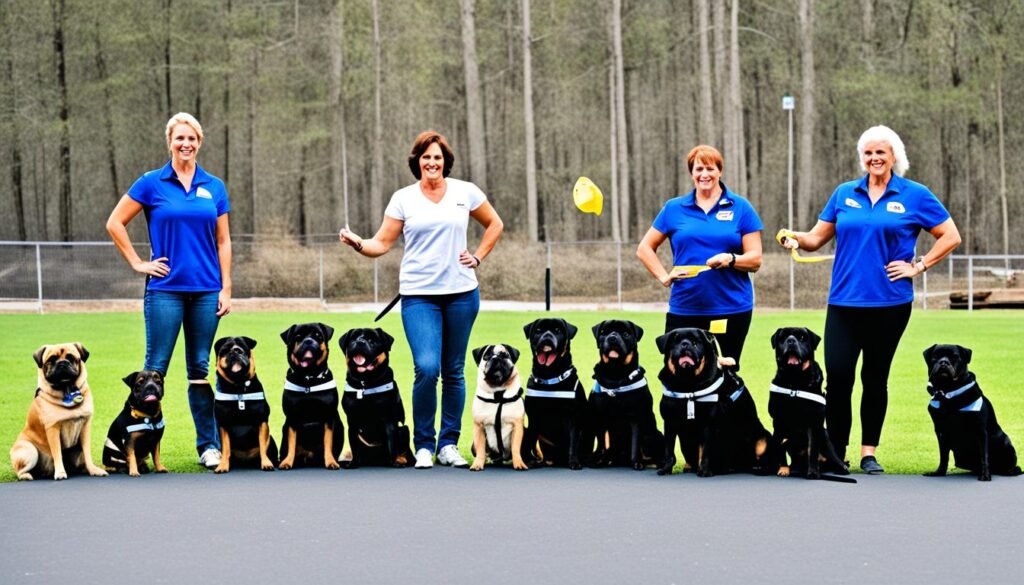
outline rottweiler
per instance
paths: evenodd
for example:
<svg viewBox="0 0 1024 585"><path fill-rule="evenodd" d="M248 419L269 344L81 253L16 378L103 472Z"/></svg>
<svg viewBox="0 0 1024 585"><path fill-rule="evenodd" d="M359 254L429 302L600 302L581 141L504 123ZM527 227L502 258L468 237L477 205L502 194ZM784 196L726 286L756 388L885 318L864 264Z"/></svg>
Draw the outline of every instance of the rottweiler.
<svg viewBox="0 0 1024 585"><path fill-rule="evenodd" d="M280 470L288 470L295 466L322 465L329 469L340 469L338 461L344 447L344 427L338 411L339 399L337 384L328 364L329 342L333 335L333 328L322 323L294 324L280 334L287 347L286 351L289 368L286 377L282 399L283 412L286 418L282 431Z"/></svg>
<svg viewBox="0 0 1024 585"><path fill-rule="evenodd" d="M88 384L85 363L89 356L87 349L80 342L41 346L33 355L38 371L38 385L27 415L25 427L19 434L10 451L11 466L20 481L52 476L54 480L66 480L69 471L73 473L83 470L94 476L107 476L107 472L94 464L91 454L92 415L94 411L92 395Z"/></svg>
<svg viewBox="0 0 1024 585"><path fill-rule="evenodd" d="M548 465L567 466L575 471L582 468L581 460L589 457L590 453L581 453L585 435L593 443L587 424L587 395L572 359L571 342L577 332L577 327L560 318L540 318L526 325L524 331L533 355L532 370L526 384L525 408L529 424L526 428L524 442L524 455L533 457L532 463Z"/></svg>
<svg viewBox="0 0 1024 585"><path fill-rule="evenodd" d="M470 471L481 471L487 458L496 464L511 461L515 470L529 469L522 457L525 410L519 372L515 365L520 355L519 350L507 344L480 346L471 352L478 367L478 382L472 409L474 428L472 451L475 459L470 466Z"/></svg>
<svg viewBox="0 0 1024 585"><path fill-rule="evenodd" d="M145 461L148 456L152 455L154 470L158 473L167 473L168 469L162 465L160 458L160 445L164 432L165 424L160 403L164 393L164 377L159 371L142 370L130 374L123 378L124 383L130 388L130 392L122 410L110 425L102 455L103 464L109 469L120 472L126 472L134 478L149 471Z"/></svg>
<svg viewBox="0 0 1024 585"><path fill-rule="evenodd" d="M826 397L822 391L823 373L813 354L822 338L807 328L785 327L777 330L771 337L771 345L774 350L777 368L771 384L768 409L773 421L775 443L779 446L777 463L779 476L802 475L808 479L825 479L855 483L852 478L841 478L822 474L822 463L831 471L840 475L849 475L848 467L838 455L825 429Z"/></svg>
<svg viewBox="0 0 1024 585"><path fill-rule="evenodd" d="M345 357L347 369L346 382L341 402L348 421L348 436L352 457L346 464L350 468L366 465L405 467L413 465L414 459L410 445L409 427L405 425L405 415L403 403L393 371L389 364L389 353L395 339L382 329L358 328L347 331L339 340L339 345Z"/></svg>
<svg viewBox="0 0 1024 585"><path fill-rule="evenodd" d="M658 375L664 389L659 411L663 417L666 440L664 465L658 470L659 475L671 474L675 461L675 441L678 437L684 459L690 468L696 468L699 478L735 471L763 474L774 472L771 435L759 420L755 403L741 378L733 370L721 368L713 336L708 331L694 328L678 328L656 338L657 347L664 357L664 366Z"/></svg>
<svg viewBox="0 0 1024 585"><path fill-rule="evenodd" d="M631 321L621 320L607 320L594 325L592 330L597 342L600 360L594 367L595 382L588 400L592 428L597 440L597 448L591 460L592 466L629 465L641 471L648 465L662 466L665 436L657 429L653 408L653 400L645 375L645 371L639 362L638 343L643 334L643 329Z"/></svg>
<svg viewBox="0 0 1024 585"><path fill-rule="evenodd" d="M215 406L214 413L220 436L222 448L221 463L214 469L215 473L227 473L232 466L258 467L265 471L273 471L278 459L277 445L270 433L269 418L271 410L262 385L256 373L254 351L257 341L248 337L226 337L217 340L213 346L217 357L216 368L218 385L215 394Z"/></svg>
<svg viewBox="0 0 1024 585"><path fill-rule="evenodd" d="M983 395L974 373L968 369L973 350L957 345L934 345L923 352L928 368L928 392L931 396L928 411L932 419L939 447L940 460L936 470L925 474L933 477L946 475L949 462L949 452L954 452L954 466L978 474L978 481L990 481L992 474L1014 476L1021 474L1015 450L1009 438L999 425L992 403Z"/></svg>

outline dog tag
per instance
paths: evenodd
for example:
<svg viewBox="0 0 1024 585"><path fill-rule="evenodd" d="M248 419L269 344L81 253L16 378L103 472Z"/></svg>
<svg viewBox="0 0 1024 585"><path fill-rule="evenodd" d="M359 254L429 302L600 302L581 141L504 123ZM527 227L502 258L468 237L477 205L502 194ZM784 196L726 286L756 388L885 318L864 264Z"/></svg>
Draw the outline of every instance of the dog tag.
<svg viewBox="0 0 1024 585"><path fill-rule="evenodd" d="M357 389L357 399L360 400L363 398L363 389L359 388L361 389Z"/></svg>
<svg viewBox="0 0 1024 585"><path fill-rule="evenodd" d="M245 409L245 401L243 400L239 400L238 403L238 408L240 411L244 411Z"/></svg>

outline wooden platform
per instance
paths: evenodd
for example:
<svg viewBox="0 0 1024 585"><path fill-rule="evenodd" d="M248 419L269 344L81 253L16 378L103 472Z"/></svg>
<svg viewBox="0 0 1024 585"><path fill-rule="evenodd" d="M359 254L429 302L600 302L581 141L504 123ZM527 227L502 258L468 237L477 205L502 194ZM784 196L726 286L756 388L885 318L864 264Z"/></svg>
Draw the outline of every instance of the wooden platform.
<svg viewBox="0 0 1024 585"><path fill-rule="evenodd" d="M973 292L973 309L979 309L1024 309L1024 289L998 289L996 290L977 290ZM950 293L949 297L951 309L968 309L968 295L966 291L955 291Z"/></svg>

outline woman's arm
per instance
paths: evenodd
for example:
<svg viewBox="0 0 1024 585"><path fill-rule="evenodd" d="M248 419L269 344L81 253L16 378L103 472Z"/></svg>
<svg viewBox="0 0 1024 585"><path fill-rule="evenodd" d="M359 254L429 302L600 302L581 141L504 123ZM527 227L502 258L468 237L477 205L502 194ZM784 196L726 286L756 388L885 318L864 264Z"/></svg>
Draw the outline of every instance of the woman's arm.
<svg viewBox="0 0 1024 585"><path fill-rule="evenodd" d="M829 242L835 235L835 224L830 222L819 220L811 230L806 232L791 232L792 235L783 239L781 245L788 249L797 248L809 251L816 251Z"/></svg>
<svg viewBox="0 0 1024 585"><path fill-rule="evenodd" d="M762 264L762 250L761 231L747 233L742 236L742 253L735 255L727 252L718 254L708 259L706 264L714 269L731 268L745 272L757 272Z"/></svg>
<svg viewBox="0 0 1024 585"><path fill-rule="evenodd" d="M404 222L385 215L380 227L374 237L370 239L364 239L346 228L342 228L339 233L339 239L342 243L351 247L361 254L367 257L378 257L388 252L403 231Z"/></svg>
<svg viewBox="0 0 1024 585"><path fill-rule="evenodd" d="M108 219L106 225L107 231L119 252L133 270L140 273L158 277L166 276L170 269L166 257L157 258L147 262L142 260L133 248L126 228L127 224L143 210L143 206L126 194L121 199L115 207Z"/></svg>
<svg viewBox="0 0 1024 585"><path fill-rule="evenodd" d="M657 255L657 249L666 241L667 236L651 226L639 244L636 253L638 258L644 266L663 286L668 287L674 281L685 277L686 275L665 269Z"/></svg>
<svg viewBox="0 0 1024 585"><path fill-rule="evenodd" d="M891 282L902 278L912 278L924 272L930 267L938 263L954 250L961 242L961 237L953 219L950 218L927 231L937 239L930 250L923 256L910 262L899 260L888 263L886 269Z"/></svg>
<svg viewBox="0 0 1024 585"><path fill-rule="evenodd" d="M475 269L480 263L491 251L496 244L503 231L503 222L493 207L488 201L484 201L479 207L469 213L471 217L484 227L484 231L475 253L471 254L466 250L462 251L459 258L460 264Z"/></svg>
<svg viewBox="0 0 1024 585"><path fill-rule="evenodd" d="M224 213L217 218L216 237L222 284L222 288L219 294L217 316L221 317L229 313L231 309L232 287L231 269L232 261L232 248L229 225L229 213Z"/></svg>

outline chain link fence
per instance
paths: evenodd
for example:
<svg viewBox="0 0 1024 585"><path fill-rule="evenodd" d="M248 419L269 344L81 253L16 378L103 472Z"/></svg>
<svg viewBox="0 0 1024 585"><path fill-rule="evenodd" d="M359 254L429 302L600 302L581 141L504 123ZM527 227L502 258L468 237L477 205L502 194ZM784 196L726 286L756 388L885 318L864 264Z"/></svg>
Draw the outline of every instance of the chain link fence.
<svg viewBox="0 0 1024 585"><path fill-rule="evenodd" d="M609 307L638 303L667 303L668 291L652 278L635 257L635 244L596 241L533 243L505 239L477 271L485 300L544 302L550 292L551 305L585 303ZM293 237L237 236L233 238L234 297L238 298L313 299L328 307L342 303L384 303L397 294L401 249L376 259L367 259L340 245L334 235L298 239ZM5 242L0 242L0 308L9 303L34 304L41 310L47 301L76 301L141 300L145 278L131 271L110 242ZM989 255L981 256L951 256L914 281L918 306L928 309L949 308L952 294L954 307L973 308L1020 293L1018 275L1024 272L1024 255ZM775 309L816 309L826 305L832 263L792 264L789 255L766 252L761 270L753 275L757 307ZM149 257L149 244L134 244L142 258ZM666 245L660 252L665 266L672 264ZM795 280L791 299L789 286L791 264Z"/></svg>

